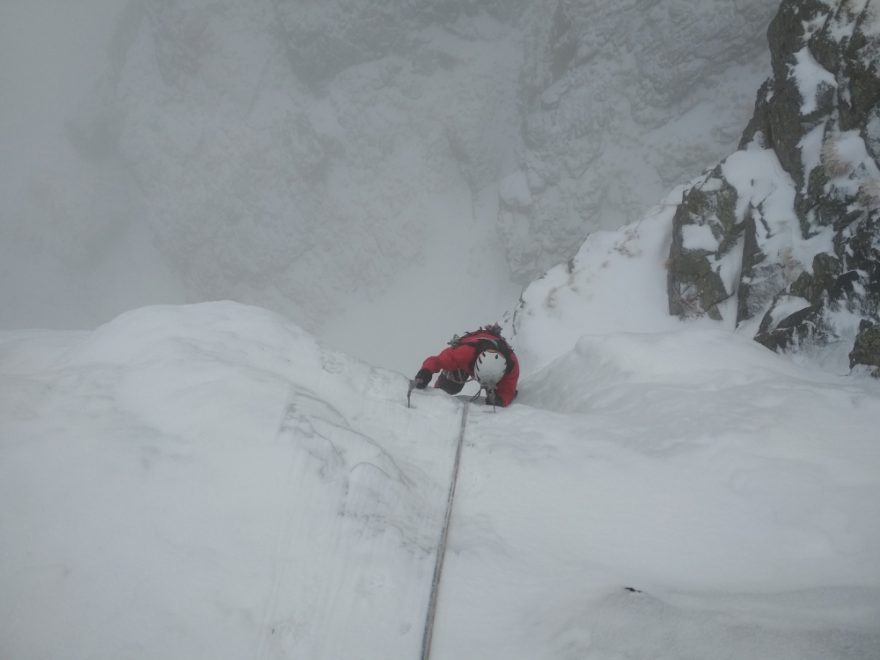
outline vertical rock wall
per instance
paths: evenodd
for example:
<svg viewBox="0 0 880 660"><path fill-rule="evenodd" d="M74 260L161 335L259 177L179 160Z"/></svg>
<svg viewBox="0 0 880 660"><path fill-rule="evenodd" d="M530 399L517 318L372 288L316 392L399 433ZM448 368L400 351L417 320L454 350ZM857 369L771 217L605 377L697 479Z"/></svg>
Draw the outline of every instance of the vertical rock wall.
<svg viewBox="0 0 880 660"><path fill-rule="evenodd" d="M871 352L880 303L880 67L880 5L876 0L831 1L784 1L768 30L773 73L758 92L754 115L741 140L740 149L711 172L697 179L686 192L675 215L668 278L669 309L674 315L722 317L754 331L757 341L777 351L845 344L852 349L849 363L879 365L880 356Z"/></svg>

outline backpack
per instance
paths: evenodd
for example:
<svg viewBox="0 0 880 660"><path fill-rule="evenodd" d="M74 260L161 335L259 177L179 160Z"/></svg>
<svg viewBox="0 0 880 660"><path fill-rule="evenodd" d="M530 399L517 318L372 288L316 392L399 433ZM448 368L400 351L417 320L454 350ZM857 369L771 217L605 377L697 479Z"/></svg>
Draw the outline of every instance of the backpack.
<svg viewBox="0 0 880 660"><path fill-rule="evenodd" d="M484 326L475 331L471 331L467 332L463 335L454 335L448 344L454 347L464 344L475 347L476 356L486 350L495 350L502 354L506 361L506 366L505 373L509 373L513 368L513 351L507 342L500 334L500 327L496 324L488 326ZM479 337L473 336L481 333L490 334L495 338Z"/></svg>

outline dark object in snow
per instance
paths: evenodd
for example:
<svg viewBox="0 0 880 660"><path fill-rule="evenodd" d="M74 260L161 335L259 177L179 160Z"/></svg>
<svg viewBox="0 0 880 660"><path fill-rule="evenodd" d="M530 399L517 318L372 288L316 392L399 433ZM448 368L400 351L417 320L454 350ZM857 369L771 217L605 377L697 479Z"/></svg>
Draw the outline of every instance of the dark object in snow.
<svg viewBox="0 0 880 660"><path fill-rule="evenodd" d="M880 377L880 326L864 319L860 324L858 333L855 340L853 349L849 354L850 368L860 365L864 365L875 367L872 375L876 377Z"/></svg>

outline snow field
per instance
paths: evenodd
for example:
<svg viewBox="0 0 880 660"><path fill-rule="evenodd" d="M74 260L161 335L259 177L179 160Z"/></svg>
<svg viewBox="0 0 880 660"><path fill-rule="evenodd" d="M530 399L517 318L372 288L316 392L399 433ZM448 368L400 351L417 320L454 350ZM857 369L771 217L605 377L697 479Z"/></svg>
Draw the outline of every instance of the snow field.
<svg viewBox="0 0 880 660"><path fill-rule="evenodd" d="M459 431L458 404L444 398L428 398L417 411L404 408L405 379L320 349L300 330L269 313L224 302L187 308L149 308L124 315L93 333L42 337L4 336L0 357L3 367L0 493L7 504L0 519L0 578L5 596L0 604L0 656L12 658L62 657L66 658L410 657L418 653L455 440ZM46 346L54 348L52 357L39 357Z"/></svg>
<svg viewBox="0 0 880 660"><path fill-rule="evenodd" d="M435 658L874 658L880 649L880 572L875 565L880 542L880 451L875 436L880 410L876 384L856 385L795 366L757 345L724 332L696 329L684 332L583 337L575 349L523 383L518 405L499 415L472 415L468 428L436 630Z"/></svg>
<svg viewBox="0 0 880 660"><path fill-rule="evenodd" d="M406 378L323 348L302 329L269 312L232 303L137 309L90 333L13 332L0 335L0 579L0 656L14 658L418 658L461 417L461 401L434 390L413 393L413 409L405 407ZM433 659L641 658L654 660L752 658L874 660L880 647L880 570L880 451L875 438L880 409L877 382L804 368L716 325L691 324L650 331L584 334L569 348L553 332L562 328L536 314L520 326L533 349L540 331L547 332L542 364L521 381L518 401L502 411L474 404L469 416L433 637ZM601 320L602 300L581 310ZM651 223L641 231L647 256Z"/></svg>

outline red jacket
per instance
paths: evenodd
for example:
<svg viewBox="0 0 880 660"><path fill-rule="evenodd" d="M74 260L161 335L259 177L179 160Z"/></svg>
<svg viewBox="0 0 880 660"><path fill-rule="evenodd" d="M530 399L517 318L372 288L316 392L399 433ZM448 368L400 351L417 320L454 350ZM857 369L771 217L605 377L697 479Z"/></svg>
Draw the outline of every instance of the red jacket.
<svg viewBox="0 0 880 660"><path fill-rule="evenodd" d="M469 376L473 377L473 367L478 355L478 349L469 343L481 339L498 339L498 337L489 333L479 331L463 336L459 344L445 349L438 355L429 357L422 363L422 368L434 373L442 370L453 371L464 369ZM510 405L517 393L517 385L519 374L519 367L517 358L511 349L509 354L512 365L496 386L496 393L499 403L503 406Z"/></svg>

